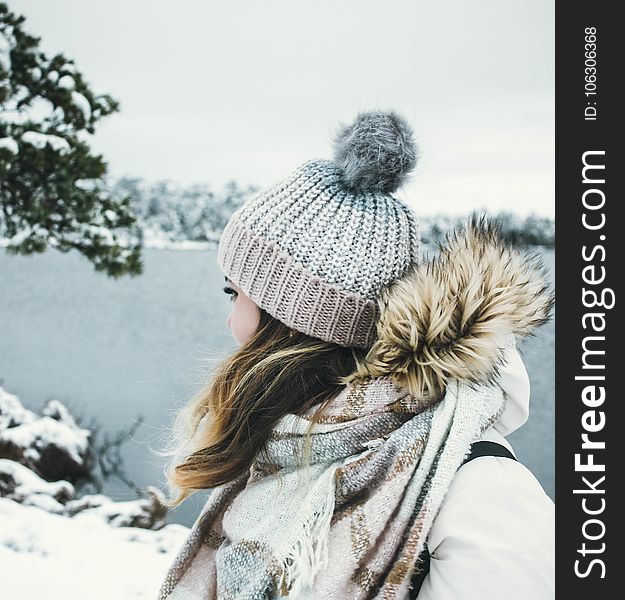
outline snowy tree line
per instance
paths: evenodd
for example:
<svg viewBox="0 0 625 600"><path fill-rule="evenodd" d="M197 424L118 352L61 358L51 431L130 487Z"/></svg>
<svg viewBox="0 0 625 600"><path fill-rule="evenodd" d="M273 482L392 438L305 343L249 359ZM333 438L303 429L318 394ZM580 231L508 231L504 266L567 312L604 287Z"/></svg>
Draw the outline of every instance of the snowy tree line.
<svg viewBox="0 0 625 600"><path fill-rule="evenodd" d="M135 214L146 245L173 244L187 242L218 242L220 235L232 212L259 190L257 186L242 187L231 181L220 191L215 191L207 184L183 186L167 180L148 182L141 178L124 177L117 180L109 186L109 194L114 197L130 197L130 206ZM504 239L513 244L553 246L555 231L553 219L534 215L523 216L510 212L488 214L499 222ZM418 215L422 241L427 244L439 242L449 230L466 223L468 215L456 216L438 215Z"/></svg>
<svg viewBox="0 0 625 600"><path fill-rule="evenodd" d="M189 243L198 243L215 247L231 214L260 188L254 185L242 186L231 180L220 189L215 189L209 184L182 185L171 180L149 181L139 177L121 177L104 184L103 189L107 197L119 202L125 202L136 220L137 236L145 247L189 247ZM525 216L506 211L487 215L498 220L504 240L516 245L540 245L550 247L554 246L555 228L553 219L532 214ZM442 214L418 216L422 242L426 244L434 244L442 240L447 232L467 222L468 215L453 216ZM0 239L7 236L0 215Z"/></svg>
<svg viewBox="0 0 625 600"><path fill-rule="evenodd" d="M506 241L514 245L531 246L540 246L553 247L555 242L555 221L551 218L532 214L524 216L508 211L503 211L498 213L488 213L488 217L496 220L499 224L502 236ZM435 243L442 241L447 231L466 223L468 216L451 216L440 214L420 217L421 237L424 243Z"/></svg>
<svg viewBox="0 0 625 600"><path fill-rule="evenodd" d="M217 242L231 214L252 194L259 189L253 186L242 187L232 180L225 184L221 190L215 190L208 184L198 184L183 186L169 180L150 182L138 177L122 177L108 184L108 190L111 197L127 198L136 217L141 239L146 245L173 244L187 242Z"/></svg>

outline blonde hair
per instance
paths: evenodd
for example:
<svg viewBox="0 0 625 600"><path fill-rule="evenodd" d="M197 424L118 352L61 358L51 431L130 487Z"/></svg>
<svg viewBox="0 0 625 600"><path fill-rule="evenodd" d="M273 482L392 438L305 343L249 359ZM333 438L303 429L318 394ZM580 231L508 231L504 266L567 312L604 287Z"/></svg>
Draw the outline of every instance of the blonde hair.
<svg viewBox="0 0 625 600"><path fill-rule="evenodd" d="M259 324L252 337L215 369L207 385L198 391L174 418L169 448L155 452L162 456L174 456L164 473L173 496L162 502L167 508L174 508L196 491L212 488L232 481L249 470L256 456L262 452L274 425L287 413L299 414L319 404L309 428L308 433L325 407L342 389L366 351L323 341L291 329L261 309ZM303 455L309 456L310 446L307 442Z"/></svg>

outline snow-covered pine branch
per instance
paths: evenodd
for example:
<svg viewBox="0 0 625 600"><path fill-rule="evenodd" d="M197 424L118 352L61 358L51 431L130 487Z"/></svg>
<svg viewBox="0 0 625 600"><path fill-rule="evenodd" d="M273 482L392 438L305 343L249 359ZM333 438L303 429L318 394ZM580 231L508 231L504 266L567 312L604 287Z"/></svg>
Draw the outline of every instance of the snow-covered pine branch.
<svg viewBox="0 0 625 600"><path fill-rule="evenodd" d="M140 233L135 225L136 220L126 198L112 198L104 188L106 164L101 156L92 154L89 145L89 137L101 119L119 110L119 103L107 94L95 94L73 61L61 54L49 57L39 49L40 39L29 34L23 28L25 18L11 12L5 3L0 3L0 231L9 254L29 254L53 247L62 251L77 250L93 263L96 269L114 277L126 274L137 275L142 272Z"/></svg>

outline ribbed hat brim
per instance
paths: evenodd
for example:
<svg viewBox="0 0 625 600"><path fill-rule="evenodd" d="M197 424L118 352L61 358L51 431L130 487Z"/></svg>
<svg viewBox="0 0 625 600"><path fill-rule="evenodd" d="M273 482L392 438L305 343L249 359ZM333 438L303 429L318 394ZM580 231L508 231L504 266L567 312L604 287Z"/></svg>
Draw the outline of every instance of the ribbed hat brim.
<svg viewBox="0 0 625 600"><path fill-rule="evenodd" d="M377 302L327 283L307 270L280 249L276 243L256 234L242 223L235 212L223 232L220 240L217 259L220 267L226 276L237 285L261 308L288 326L314 337L349 347L370 348L374 341L379 310Z"/></svg>

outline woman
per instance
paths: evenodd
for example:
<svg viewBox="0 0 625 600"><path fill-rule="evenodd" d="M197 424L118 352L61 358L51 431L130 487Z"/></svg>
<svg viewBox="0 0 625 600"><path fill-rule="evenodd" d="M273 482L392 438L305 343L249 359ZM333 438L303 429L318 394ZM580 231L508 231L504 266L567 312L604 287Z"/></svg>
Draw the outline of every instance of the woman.
<svg viewBox="0 0 625 600"><path fill-rule="evenodd" d="M359 114L353 123L336 132L334 160L309 160L278 184L252 197L232 215L220 239L218 258L233 305L228 324L241 347L216 370L209 385L177 416L169 483L178 493L167 505L176 506L196 490L213 489L161 586L159 599L361 598L478 599L553 598L553 504L532 474L512 456L484 456L463 465L475 441L488 440L511 452L505 436L527 420L529 395L527 374L515 346L517 337L527 335L548 319L552 303L539 259L504 246L494 225L474 218L465 229L451 234L435 258L420 261L417 223L413 211L393 195L416 165L417 151L411 127L395 112L372 111Z"/></svg>

